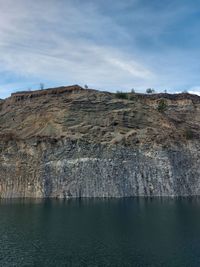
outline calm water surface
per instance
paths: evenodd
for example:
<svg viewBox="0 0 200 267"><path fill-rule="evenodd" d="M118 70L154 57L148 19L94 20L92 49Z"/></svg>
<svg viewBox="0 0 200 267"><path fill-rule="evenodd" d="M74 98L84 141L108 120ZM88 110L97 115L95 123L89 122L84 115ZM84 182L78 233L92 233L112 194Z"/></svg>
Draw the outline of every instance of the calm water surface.
<svg viewBox="0 0 200 267"><path fill-rule="evenodd" d="M167 266L171 267L176 266L185 267L200 266L200 200L196 199L136 199L94 200L89 199L85 200L57 201L22 200L0 201L0 266L4 267L11 266L86 266L117 266L121 267L126 266L150 266L154 267L159 266Z"/></svg>

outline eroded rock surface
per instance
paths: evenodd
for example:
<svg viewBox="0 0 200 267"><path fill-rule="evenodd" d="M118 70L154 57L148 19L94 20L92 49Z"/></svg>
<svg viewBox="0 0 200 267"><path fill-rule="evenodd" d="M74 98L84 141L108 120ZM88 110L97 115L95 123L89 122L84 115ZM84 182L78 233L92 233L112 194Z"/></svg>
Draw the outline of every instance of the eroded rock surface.
<svg viewBox="0 0 200 267"><path fill-rule="evenodd" d="M112 197L135 196L167 196L200 195L200 147L199 143L200 123L200 97L187 94L172 95L166 94L149 95L135 94L128 94L128 99L117 98L115 94L86 89L76 86L71 86L31 92L19 92L4 100L0 100L0 197ZM165 105L163 109L158 108L164 100Z"/></svg>

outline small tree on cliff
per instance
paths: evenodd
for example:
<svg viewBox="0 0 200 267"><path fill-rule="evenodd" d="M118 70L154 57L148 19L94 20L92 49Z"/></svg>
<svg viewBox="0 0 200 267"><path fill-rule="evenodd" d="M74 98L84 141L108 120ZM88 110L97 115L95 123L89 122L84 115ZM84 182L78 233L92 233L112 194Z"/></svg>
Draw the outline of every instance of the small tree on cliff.
<svg viewBox="0 0 200 267"><path fill-rule="evenodd" d="M158 104L157 109L158 111L162 113L163 112L167 109L167 104L165 100L163 99L161 99Z"/></svg>
<svg viewBox="0 0 200 267"><path fill-rule="evenodd" d="M40 90L43 90L44 88L44 83L40 83Z"/></svg>
<svg viewBox="0 0 200 267"><path fill-rule="evenodd" d="M146 89L146 91L147 94L151 94L155 93L155 90L153 88L150 88Z"/></svg>

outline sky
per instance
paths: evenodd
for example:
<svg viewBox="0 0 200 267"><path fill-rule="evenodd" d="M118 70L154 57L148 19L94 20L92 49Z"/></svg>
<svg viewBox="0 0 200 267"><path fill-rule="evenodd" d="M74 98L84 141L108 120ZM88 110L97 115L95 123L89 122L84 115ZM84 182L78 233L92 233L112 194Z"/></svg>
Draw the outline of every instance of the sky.
<svg viewBox="0 0 200 267"><path fill-rule="evenodd" d="M87 85L92 88L114 92L118 90L129 91L133 88L138 92L144 92L148 88L153 88L159 92L166 90L171 93L180 92L186 90L192 93L200 94L200 0L85 0L0 0L0 98L8 97L11 93L19 90L38 89L41 82L47 87L77 84L82 86Z"/></svg>

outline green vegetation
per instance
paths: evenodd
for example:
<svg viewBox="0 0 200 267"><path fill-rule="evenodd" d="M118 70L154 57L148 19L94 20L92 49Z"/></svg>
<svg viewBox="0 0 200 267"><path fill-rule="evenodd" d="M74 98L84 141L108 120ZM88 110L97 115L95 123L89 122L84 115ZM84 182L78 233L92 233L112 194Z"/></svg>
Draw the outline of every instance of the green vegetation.
<svg viewBox="0 0 200 267"><path fill-rule="evenodd" d="M117 98L124 99L129 99L129 96L127 92L117 91L116 94L115 94Z"/></svg>
<svg viewBox="0 0 200 267"><path fill-rule="evenodd" d="M161 99L158 104L157 109L159 112L164 112L167 108L167 104L165 100L163 99Z"/></svg>
<svg viewBox="0 0 200 267"><path fill-rule="evenodd" d="M115 94L116 98L122 99L126 99L133 100L135 99L135 94L136 94L134 89L132 87L131 92L129 92L117 91Z"/></svg>
<svg viewBox="0 0 200 267"><path fill-rule="evenodd" d="M40 83L40 90L43 90L44 88L44 83Z"/></svg>
<svg viewBox="0 0 200 267"><path fill-rule="evenodd" d="M155 90L151 88L148 88L147 90L146 88L146 92L147 94L151 94L155 93Z"/></svg>
<svg viewBox="0 0 200 267"><path fill-rule="evenodd" d="M184 134L186 139L189 140L191 140L193 137L193 131L192 133L191 129L186 129Z"/></svg>

